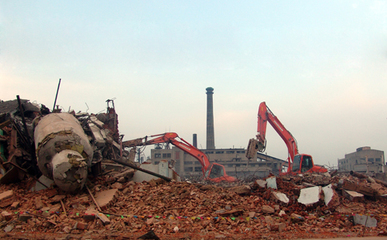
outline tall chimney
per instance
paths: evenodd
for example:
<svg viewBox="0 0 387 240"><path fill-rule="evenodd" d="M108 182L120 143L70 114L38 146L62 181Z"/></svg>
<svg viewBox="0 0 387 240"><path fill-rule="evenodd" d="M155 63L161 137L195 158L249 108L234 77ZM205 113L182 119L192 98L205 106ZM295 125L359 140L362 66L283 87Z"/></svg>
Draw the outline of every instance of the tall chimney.
<svg viewBox="0 0 387 240"><path fill-rule="evenodd" d="M197 134L193 134L193 144L192 144L196 149L197 147Z"/></svg>
<svg viewBox="0 0 387 240"><path fill-rule="evenodd" d="M215 149L214 136L214 126L213 107L213 90L215 90L211 87L207 87L209 88L206 88L207 100L207 132L206 149Z"/></svg>

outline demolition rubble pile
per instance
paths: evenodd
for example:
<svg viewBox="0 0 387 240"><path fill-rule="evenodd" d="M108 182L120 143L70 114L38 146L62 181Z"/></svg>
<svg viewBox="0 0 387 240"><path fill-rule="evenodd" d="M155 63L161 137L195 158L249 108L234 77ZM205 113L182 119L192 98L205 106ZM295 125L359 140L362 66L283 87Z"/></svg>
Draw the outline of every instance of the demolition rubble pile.
<svg viewBox="0 0 387 240"><path fill-rule="evenodd" d="M140 183L130 181L112 181L110 177L99 177L87 183L87 188L75 195L63 194L60 189L54 187L36 192L28 191L33 181L23 181L18 184L1 185L0 204L1 210L0 223L4 236L15 237L39 236L44 232L46 236L83 237L89 239L112 238L135 239L151 231L160 239L182 239L220 238L243 239L276 237L281 238L313 238L353 236L377 236L386 234L387 217L386 187L369 177L361 178L348 174L335 176L307 175L303 177L271 177L243 185L223 186L183 182L168 182L158 179ZM325 187L317 184L330 182Z"/></svg>
<svg viewBox="0 0 387 240"><path fill-rule="evenodd" d="M6 238L29 239L33 238L46 239L102 239L180 239L187 238L192 239L225 238L229 239L274 238L318 238L352 236L370 236L387 235L387 184L384 177L368 176L358 173L305 174L301 176L272 176L250 182L242 181L220 185L203 182L199 183L183 182L160 178L144 181L135 181L136 167L117 167L111 159L120 159L130 163L134 153L125 151L119 146L118 122L114 107L109 107L106 114L61 113L57 111L50 113L49 109L18 98L17 101L0 102L0 173L0 218L1 236Z"/></svg>

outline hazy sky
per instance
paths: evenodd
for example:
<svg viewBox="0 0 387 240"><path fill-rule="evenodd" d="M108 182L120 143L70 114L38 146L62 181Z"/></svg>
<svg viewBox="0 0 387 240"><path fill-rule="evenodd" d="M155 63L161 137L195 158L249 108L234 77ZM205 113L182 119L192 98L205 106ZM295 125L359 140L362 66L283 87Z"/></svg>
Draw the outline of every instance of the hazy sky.
<svg viewBox="0 0 387 240"><path fill-rule="evenodd" d="M199 148L206 148L206 87L214 87L215 146L219 148L246 147L249 139L255 137L257 129L257 112L259 103L265 101L267 105L297 140L300 152L311 154L317 164L337 165L338 159L362 146L369 146L374 149L387 151L387 1L305 0L285 1L136 1L34 1L0 0L0 100L12 100L19 96L52 108L59 79L62 79L57 104L65 110L86 111L93 113L106 111L106 100L113 98L119 118L119 129L125 140L171 131L190 142L194 133L198 134ZM284 159L288 156L286 146L269 124L267 130L267 154Z"/></svg>

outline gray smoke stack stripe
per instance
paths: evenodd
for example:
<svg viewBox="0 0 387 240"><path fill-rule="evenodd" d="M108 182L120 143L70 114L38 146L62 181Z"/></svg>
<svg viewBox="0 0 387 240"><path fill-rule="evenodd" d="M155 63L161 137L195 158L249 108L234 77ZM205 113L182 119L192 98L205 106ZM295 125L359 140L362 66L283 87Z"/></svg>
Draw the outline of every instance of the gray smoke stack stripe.
<svg viewBox="0 0 387 240"><path fill-rule="evenodd" d="M206 149L215 149L214 132L214 125L213 106L213 90L215 90L211 87L207 87L209 88L206 88L207 100L207 134Z"/></svg>
<svg viewBox="0 0 387 240"><path fill-rule="evenodd" d="M193 144L192 144L196 149L197 147L197 134L193 134Z"/></svg>

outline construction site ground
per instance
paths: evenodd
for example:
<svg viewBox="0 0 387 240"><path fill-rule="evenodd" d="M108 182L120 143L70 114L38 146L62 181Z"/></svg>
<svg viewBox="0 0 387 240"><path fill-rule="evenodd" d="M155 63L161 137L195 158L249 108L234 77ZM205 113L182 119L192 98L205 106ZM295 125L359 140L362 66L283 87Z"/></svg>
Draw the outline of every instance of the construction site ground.
<svg viewBox="0 0 387 240"><path fill-rule="evenodd" d="M366 196L357 200L350 199L340 194L340 180L355 182L359 186L366 186L374 190L365 180L349 175L330 177L329 180L333 187L335 195L327 206L322 200L308 206L297 202L301 186L294 183L306 184L307 177L290 179L276 178L277 189L259 186L257 182L219 185L200 183L178 182L168 182L158 179L140 183L125 181L118 182L107 175L89 180L84 191L76 194L64 194L55 186L38 191L30 191L35 182L34 178L27 178L21 182L0 185L1 229L3 230L0 236L5 239L211 239L293 239L322 238L382 237L387 235L387 202L383 198L371 199ZM353 219L355 214L370 217L377 222L376 227L353 223ZM290 202L284 203L273 197L273 192L281 192L288 196ZM379 184L378 192L383 193L386 188Z"/></svg>

